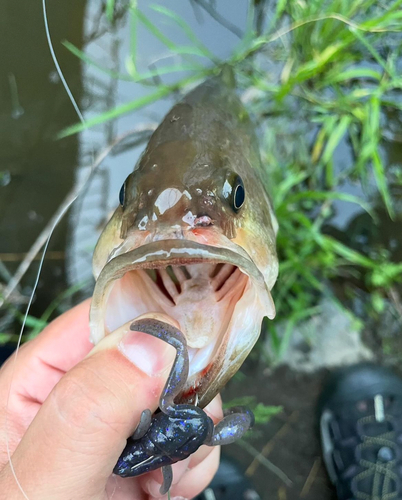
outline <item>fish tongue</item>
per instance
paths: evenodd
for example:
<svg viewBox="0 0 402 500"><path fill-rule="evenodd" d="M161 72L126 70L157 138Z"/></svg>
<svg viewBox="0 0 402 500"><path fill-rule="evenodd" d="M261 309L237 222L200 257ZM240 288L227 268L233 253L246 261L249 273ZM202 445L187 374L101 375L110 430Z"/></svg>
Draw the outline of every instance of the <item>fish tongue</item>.
<svg viewBox="0 0 402 500"><path fill-rule="evenodd" d="M205 347L210 344L213 340L219 336L220 329L220 325L223 324L225 319L221 309L219 309L214 301L205 302L201 311L199 303L191 304L189 303L185 309L181 308L177 308L176 315L178 316L187 340L188 347L200 349Z"/></svg>

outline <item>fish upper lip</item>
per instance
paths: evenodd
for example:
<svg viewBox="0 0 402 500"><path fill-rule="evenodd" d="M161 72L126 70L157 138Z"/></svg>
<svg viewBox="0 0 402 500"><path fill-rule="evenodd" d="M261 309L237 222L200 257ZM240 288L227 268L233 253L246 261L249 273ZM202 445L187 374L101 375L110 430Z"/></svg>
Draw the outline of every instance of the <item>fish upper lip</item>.
<svg viewBox="0 0 402 500"><path fill-rule="evenodd" d="M106 274L114 276L113 280L120 278L123 274L118 272L132 266L140 268L161 267L167 263L171 264L177 262L177 264L184 263L213 262L217 260L230 263L238 267L251 277L265 285L264 277L248 254L240 247L235 251L229 248L199 243L191 240L183 239L175 239L164 239L150 242L116 256L109 260L100 273L95 286L95 293L102 283L111 279L105 279Z"/></svg>

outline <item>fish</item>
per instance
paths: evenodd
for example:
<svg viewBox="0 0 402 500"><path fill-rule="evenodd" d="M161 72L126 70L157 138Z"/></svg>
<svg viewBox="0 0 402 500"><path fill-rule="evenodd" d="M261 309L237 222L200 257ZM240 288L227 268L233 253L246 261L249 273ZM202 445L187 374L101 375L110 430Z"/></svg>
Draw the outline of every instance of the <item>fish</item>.
<svg viewBox="0 0 402 500"><path fill-rule="evenodd" d="M266 182L254 125L236 92L236 83L232 69L227 66L218 74L207 79L192 90L171 108L151 137L145 149L121 188L118 206L99 238L93 257L93 270L96 281L90 311L91 341L96 344L104 337L128 322L145 317L164 320L178 328L186 338L190 362L188 379L177 399L181 403L196 404L203 408L214 398L241 366L259 337L263 317L275 318L275 307L271 293L279 272L276 246L277 222Z"/></svg>

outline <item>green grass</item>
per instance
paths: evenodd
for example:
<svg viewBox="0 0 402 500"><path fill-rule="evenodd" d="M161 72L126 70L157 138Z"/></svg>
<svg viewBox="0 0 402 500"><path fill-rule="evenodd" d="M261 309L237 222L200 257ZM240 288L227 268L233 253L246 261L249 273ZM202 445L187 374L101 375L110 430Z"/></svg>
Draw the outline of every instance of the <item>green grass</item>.
<svg viewBox="0 0 402 500"><path fill-rule="evenodd" d="M396 212L391 185L400 184L387 170L383 131L388 113L399 113L402 108L402 79L397 69L401 64L402 1L390 2L383 9L374 1L334 1L290 1L278 3L276 25L271 32L263 33L240 51L236 57L239 79L244 89L253 89L253 97L248 103L263 131L262 155L270 178L270 184L280 228L278 236L278 250L280 262L280 275L274 294L279 319L286 319L285 331L280 334L271 326L271 342L277 357L281 357L289 344L294 325L316 312L321 297L328 294L328 283L342 279L350 288L356 282L373 298L367 305L380 315L387 300L389 288L402 283L402 265L389 260L389 250L361 253L328 233L328 226L334 214L334 200L344 203L357 203L372 216L372 224L378 222L377 214L384 206L391 218L402 218ZM365 201L350 197L343 191L346 183L361 187ZM335 155L341 149L349 158L348 162L337 161ZM270 66L280 69L280 74L263 69Z"/></svg>
<svg viewBox="0 0 402 500"><path fill-rule="evenodd" d="M256 398L253 396L246 396L233 399L224 403L223 408L225 409L238 406L246 406L253 411L255 419L255 424L266 424L274 416L282 412L283 408L279 406L275 406L265 405L261 402L257 402Z"/></svg>
<svg viewBox="0 0 402 500"><path fill-rule="evenodd" d="M378 212L385 209L391 218L398 219L393 188L402 185L401 167L391 174L384 151L384 131L389 115L398 115L402 110L401 50L402 46L402 0L380 3L375 0L278 0L268 12L264 30L257 32L255 27L253 2L250 2L247 28L228 61L219 61L178 14L166 8L162 1L151 6L163 22L163 30L143 13L140 2L131 1L127 9L131 30L131 53L124 73L115 74L67 41L63 45L77 57L112 77L127 80L147 88L146 95L96 116L85 123L73 125L59 134L61 138L114 119L126 113L132 113L218 71L221 64L230 63L235 70L240 92L247 94L246 105L256 120L261 138L261 152L279 223L278 246L280 274L274 293L279 320L286 320L285 333L279 334L271 324L271 340L275 355L280 358L287 348L295 324L318 312L321 297L328 294L328 284L342 280L349 286L363 288L372 298L369 307L379 315L384 309L390 288L402 284L402 264L390 260L388 247L371 251L359 251L328 229L337 206L353 203L369 213L374 225L378 220ZM168 53L176 56L175 63L169 61L155 69L141 71L137 56L141 49L141 40L138 35L139 25L148 30ZM105 15L110 23L114 24L115 0L106 0ZM364 199L347 194L346 184L360 187ZM180 30L186 41L184 45L173 42L168 34ZM154 79L155 75L176 77L172 85ZM337 160L340 149L347 160Z"/></svg>
<svg viewBox="0 0 402 500"><path fill-rule="evenodd" d="M26 318L25 325L24 334L22 338L22 342L25 342L34 338L44 329L54 316L60 315L70 307L70 303L69 299L84 288L88 284L86 281L75 284L58 295L47 307L39 318L28 314ZM0 345L7 344L17 344L19 340L19 330L24 321L25 309L22 313L15 305L5 303L5 306L14 318L17 326L16 329L18 333L10 332L0 332Z"/></svg>

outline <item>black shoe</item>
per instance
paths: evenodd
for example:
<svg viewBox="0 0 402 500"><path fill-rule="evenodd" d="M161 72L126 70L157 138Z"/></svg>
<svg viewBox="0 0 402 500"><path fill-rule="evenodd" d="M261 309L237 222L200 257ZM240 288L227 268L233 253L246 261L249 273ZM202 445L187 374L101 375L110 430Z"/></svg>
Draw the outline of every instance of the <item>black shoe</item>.
<svg viewBox="0 0 402 500"><path fill-rule="evenodd" d="M334 374L322 395L320 407L320 417L321 437L324 459L330 478L336 487L339 500L402 500L402 380L387 369L369 364L363 364L344 369Z"/></svg>
<svg viewBox="0 0 402 500"><path fill-rule="evenodd" d="M235 463L223 457L221 460L218 470L210 485L198 496L193 500L260 500L260 496L258 494L253 488L250 483L245 477Z"/></svg>

